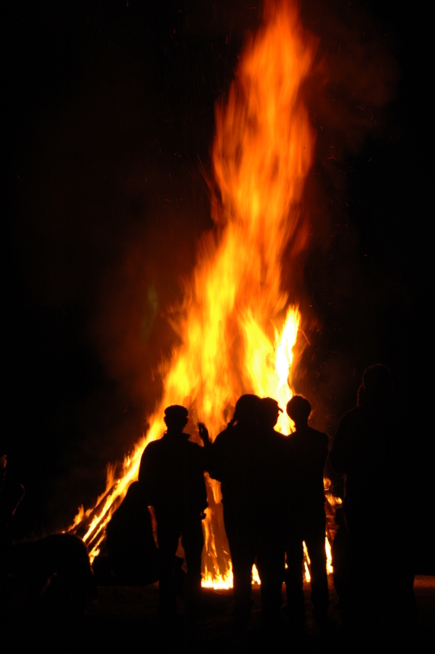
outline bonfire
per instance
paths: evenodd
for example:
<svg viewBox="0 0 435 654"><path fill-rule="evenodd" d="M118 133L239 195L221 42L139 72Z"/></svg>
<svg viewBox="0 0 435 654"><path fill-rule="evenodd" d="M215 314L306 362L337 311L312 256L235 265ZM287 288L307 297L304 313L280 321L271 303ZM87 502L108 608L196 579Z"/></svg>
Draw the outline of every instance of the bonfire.
<svg viewBox="0 0 435 654"><path fill-rule="evenodd" d="M131 455L125 459L121 476L108 475L106 490L94 507L85 511L82 507L71 529L80 535L87 544L91 559L95 557L105 536L105 528L119 499L124 496L130 483L137 478L141 454L148 443L162 435L165 429L163 421L164 407L173 404L184 404L189 411L192 440L198 440L197 421L205 422L214 438L231 418L236 400L245 392L276 398L283 410L277 428L283 435L291 433L293 426L284 409L292 394L292 374L306 341L302 331L303 316L282 285L282 259L290 251L293 257L307 244L308 230L300 206L306 178L314 160L315 136L300 89L312 68L317 41L302 28L296 5L284 1L266 3L263 24L247 41L227 97L218 102L215 109L215 136L212 152L214 180L218 191L212 198L213 229L202 236L198 245L196 265L174 325L180 341L160 367L164 392L148 422L150 427ZM203 586L226 589L232 586L231 560L223 523L220 483L206 476L209 504L204 524ZM306 577L309 578L309 561L306 555ZM254 581L259 580L254 569Z"/></svg>

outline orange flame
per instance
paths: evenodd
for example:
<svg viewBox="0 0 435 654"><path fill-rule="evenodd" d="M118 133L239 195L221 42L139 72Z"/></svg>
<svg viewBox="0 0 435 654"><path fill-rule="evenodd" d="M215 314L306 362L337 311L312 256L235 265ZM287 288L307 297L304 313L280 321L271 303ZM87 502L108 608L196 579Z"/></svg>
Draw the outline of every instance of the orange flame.
<svg viewBox="0 0 435 654"><path fill-rule="evenodd" d="M214 436L220 431L231 416L235 402L241 394L248 392L276 398L283 409L291 396L290 373L300 320L299 308L289 305L288 295L281 287L281 262L288 243L301 246L307 236L300 218L299 205L306 177L312 163L315 139L301 95L301 87L311 68L316 44L302 29L296 6L284 2L267 4L264 24L247 44L229 92L228 102L216 106L216 135L213 147L213 169L221 200L213 199L213 217L216 227L202 239L192 280L186 289L183 305L173 325L181 341L160 371L164 384L163 397L150 420L149 432L125 465L122 478L107 490L83 538L95 549L112 512L115 499L124 495L130 482L137 477L140 456L146 444L162 435L164 428L162 417L166 405L184 403L191 418L205 422ZM204 584L224 588L232 585L232 571L222 522L219 484L208 479L209 503L205 525ZM284 412L278 425L281 432L289 433L292 425Z"/></svg>

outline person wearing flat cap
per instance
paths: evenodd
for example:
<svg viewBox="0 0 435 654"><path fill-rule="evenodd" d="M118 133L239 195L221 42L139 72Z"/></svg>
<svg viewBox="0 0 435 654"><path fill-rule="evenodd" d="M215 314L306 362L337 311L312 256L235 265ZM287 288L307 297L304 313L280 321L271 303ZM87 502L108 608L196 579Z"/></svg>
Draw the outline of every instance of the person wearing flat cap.
<svg viewBox="0 0 435 654"><path fill-rule="evenodd" d="M174 618L176 614L176 605L174 579L173 573L179 537L181 536L187 565L186 613L194 616L198 608L201 585L201 557L204 541L201 522L207 505L207 499L204 475L205 464L204 449L189 440L189 434L182 432L188 421L188 410L181 405L172 405L165 409L164 419L167 429L162 438L152 442L146 447L142 456L139 473L139 481L148 505L153 507L157 523L157 539L160 552L160 562L159 613L162 618Z"/></svg>

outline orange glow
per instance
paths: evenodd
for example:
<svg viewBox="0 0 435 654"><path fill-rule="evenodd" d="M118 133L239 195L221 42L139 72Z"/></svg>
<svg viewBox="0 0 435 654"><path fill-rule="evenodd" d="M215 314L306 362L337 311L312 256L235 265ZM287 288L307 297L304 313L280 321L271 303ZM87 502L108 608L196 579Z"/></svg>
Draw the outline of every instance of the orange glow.
<svg viewBox="0 0 435 654"><path fill-rule="evenodd" d="M325 537L325 547L327 562L327 573L329 574L333 574L332 558L331 545L330 545L328 537Z"/></svg>
<svg viewBox="0 0 435 654"><path fill-rule="evenodd" d="M212 154L214 174L221 200L212 203L215 228L200 240L197 262L174 326L180 341L160 370L164 386L163 396L149 420L150 429L129 460L125 461L123 474L117 482L109 484L84 538L91 552L97 548L117 498L124 496L130 482L137 478L140 457L146 444L162 435L165 428L162 417L165 406L183 403L189 410L191 436L197 441L196 423L199 419L207 425L213 438L224 428L240 395L249 392L276 398L284 410L291 395L291 370L301 318L297 307L290 305L288 295L281 286L282 259L289 242L293 251L303 246L308 234L301 222L299 207L306 177L313 161L315 139L301 95L301 85L310 71L315 51L315 41L303 31L295 5L284 2L267 4L263 25L248 43L241 57L227 100L216 106L216 132ZM219 483L207 478L209 505L204 523L205 543L203 585L224 589L232 586L232 570L222 521ZM277 428L287 435L291 430L291 423L284 411ZM256 568L252 579L258 579Z"/></svg>
<svg viewBox="0 0 435 654"><path fill-rule="evenodd" d="M305 541L303 541L304 566L305 578L306 582L311 582L310 565L311 563L307 548Z"/></svg>

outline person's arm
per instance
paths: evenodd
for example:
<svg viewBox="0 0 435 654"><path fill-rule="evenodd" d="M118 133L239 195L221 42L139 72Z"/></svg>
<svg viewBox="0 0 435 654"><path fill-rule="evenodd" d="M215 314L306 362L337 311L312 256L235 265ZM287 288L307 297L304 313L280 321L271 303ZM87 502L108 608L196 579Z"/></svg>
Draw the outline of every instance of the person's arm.
<svg viewBox="0 0 435 654"><path fill-rule="evenodd" d="M204 471L209 471L211 464L212 446L207 428L204 423L198 422L199 436L203 442L204 446L202 454L203 466Z"/></svg>
<svg viewBox="0 0 435 654"><path fill-rule="evenodd" d="M217 436L213 444L210 443L208 452L208 470L210 477L219 481L222 481L223 467L222 463L224 456L224 449L225 432L223 432Z"/></svg>
<svg viewBox="0 0 435 654"><path fill-rule="evenodd" d="M204 423L199 422L198 425L199 433L200 437L203 442L205 450L209 452L211 448L211 443L208 430Z"/></svg>

